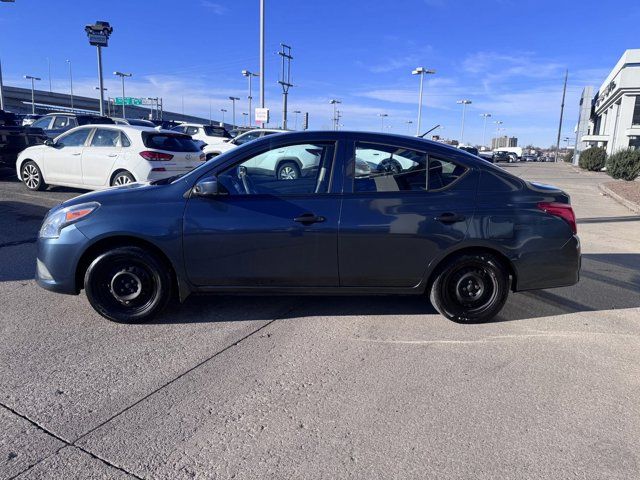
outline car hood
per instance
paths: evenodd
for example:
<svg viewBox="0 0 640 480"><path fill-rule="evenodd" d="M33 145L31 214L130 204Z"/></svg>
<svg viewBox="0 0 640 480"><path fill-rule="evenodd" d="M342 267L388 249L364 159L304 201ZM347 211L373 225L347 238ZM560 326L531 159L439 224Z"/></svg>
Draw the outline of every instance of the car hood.
<svg viewBox="0 0 640 480"><path fill-rule="evenodd" d="M117 201L122 197L122 201L126 201L126 196L136 192L142 193L148 191L156 190L160 188L166 187L166 185L153 185L148 182L136 182L125 185L114 187L108 189L88 192L75 197L64 202L56 207L54 208L56 209L94 201L99 203Z"/></svg>

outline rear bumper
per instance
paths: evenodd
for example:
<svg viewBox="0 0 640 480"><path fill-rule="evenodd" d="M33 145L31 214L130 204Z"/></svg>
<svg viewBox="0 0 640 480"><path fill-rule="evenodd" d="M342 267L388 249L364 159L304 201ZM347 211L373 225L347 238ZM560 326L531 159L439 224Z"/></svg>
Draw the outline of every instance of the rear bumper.
<svg viewBox="0 0 640 480"><path fill-rule="evenodd" d="M544 251L532 252L525 254L513 262L517 278L515 290L519 291L560 287L578 284L581 265L581 250L580 241L577 235L573 235L563 246L557 249L549 249Z"/></svg>

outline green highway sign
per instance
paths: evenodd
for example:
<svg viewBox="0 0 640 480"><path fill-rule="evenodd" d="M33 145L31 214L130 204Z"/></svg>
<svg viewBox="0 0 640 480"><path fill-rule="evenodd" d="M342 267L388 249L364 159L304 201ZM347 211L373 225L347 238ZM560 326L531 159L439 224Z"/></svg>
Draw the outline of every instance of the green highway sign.
<svg viewBox="0 0 640 480"><path fill-rule="evenodd" d="M130 97L124 97L124 103L123 101L123 97L116 97L115 100L115 104L118 105L141 105L143 104L143 100L142 98Z"/></svg>

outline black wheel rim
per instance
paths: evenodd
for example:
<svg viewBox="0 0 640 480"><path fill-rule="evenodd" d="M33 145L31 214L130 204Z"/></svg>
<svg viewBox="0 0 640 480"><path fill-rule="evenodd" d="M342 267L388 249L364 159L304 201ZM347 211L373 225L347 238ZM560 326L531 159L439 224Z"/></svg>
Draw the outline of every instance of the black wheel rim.
<svg viewBox="0 0 640 480"><path fill-rule="evenodd" d="M465 312L470 315L477 315L482 313L488 309L494 304L499 292L498 280L494 272L484 266L476 265L463 265L450 272L447 276L444 286L444 295L449 305L453 305L458 309Z"/></svg>
<svg viewBox="0 0 640 480"><path fill-rule="evenodd" d="M142 314L151 308L156 302L159 292L159 277L146 264L136 259L127 257L123 258L111 259L103 265L99 265L92 274L92 290L97 301L109 312L116 315L124 315L133 316Z"/></svg>

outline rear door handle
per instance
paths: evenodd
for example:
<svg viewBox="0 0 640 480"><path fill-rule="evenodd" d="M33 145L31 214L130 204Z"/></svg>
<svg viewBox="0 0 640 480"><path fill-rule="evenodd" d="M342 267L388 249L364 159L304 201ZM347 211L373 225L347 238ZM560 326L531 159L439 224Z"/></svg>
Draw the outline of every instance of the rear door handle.
<svg viewBox="0 0 640 480"><path fill-rule="evenodd" d="M119 155L117 154L108 154L108 157L116 157Z"/></svg>
<svg viewBox="0 0 640 480"><path fill-rule="evenodd" d="M311 224L324 222L326 219L322 216L318 216L312 213L306 213L294 218L295 222L301 223L304 225L311 225Z"/></svg>
<svg viewBox="0 0 640 480"><path fill-rule="evenodd" d="M70 155L77 156L81 155L81 153L79 152L77 153L73 153Z"/></svg>
<svg viewBox="0 0 640 480"><path fill-rule="evenodd" d="M460 222L464 221L467 218L463 215L457 214L456 213L446 212L437 217L435 217L435 220L445 224L448 224Z"/></svg>

